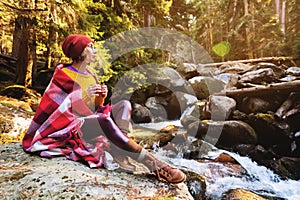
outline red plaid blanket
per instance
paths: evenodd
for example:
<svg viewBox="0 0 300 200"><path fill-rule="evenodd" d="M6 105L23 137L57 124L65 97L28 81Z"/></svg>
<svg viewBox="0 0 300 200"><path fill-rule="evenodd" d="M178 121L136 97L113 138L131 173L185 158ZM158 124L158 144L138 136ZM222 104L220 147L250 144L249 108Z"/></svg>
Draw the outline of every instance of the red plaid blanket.
<svg viewBox="0 0 300 200"><path fill-rule="evenodd" d="M50 157L64 155L68 158L77 161L86 161L90 167L98 167L103 166L105 159L105 155L104 150L109 147L109 142L105 136L99 136L96 140L95 146L81 139L82 134L80 128L86 117L98 117L86 105L82 100L81 96L82 92L80 86L60 69L64 66L60 64L55 71L52 79L43 96L29 128L22 141L24 151L30 153L36 153L43 157Z"/></svg>

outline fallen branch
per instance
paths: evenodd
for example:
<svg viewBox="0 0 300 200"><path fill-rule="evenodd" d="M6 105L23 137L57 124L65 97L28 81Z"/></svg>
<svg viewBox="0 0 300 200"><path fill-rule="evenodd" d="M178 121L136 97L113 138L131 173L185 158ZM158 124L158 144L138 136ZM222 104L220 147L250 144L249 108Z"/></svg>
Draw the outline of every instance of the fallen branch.
<svg viewBox="0 0 300 200"><path fill-rule="evenodd" d="M262 58L253 59L241 60L231 61L215 63L199 64L199 66L204 67L217 67L221 66L225 64L230 65L240 63L251 63L268 62L274 62L289 61L293 63L296 66L295 62L293 57L266 57Z"/></svg>
<svg viewBox="0 0 300 200"><path fill-rule="evenodd" d="M269 84L265 86L255 87L246 88L231 90L226 90L225 93L219 93L219 95L225 95L229 97L236 98L244 97L245 96L249 97L250 96L258 96L270 94L283 93L288 93L288 94L292 92L300 91L300 80L296 80L294 81L279 83L277 83Z"/></svg>

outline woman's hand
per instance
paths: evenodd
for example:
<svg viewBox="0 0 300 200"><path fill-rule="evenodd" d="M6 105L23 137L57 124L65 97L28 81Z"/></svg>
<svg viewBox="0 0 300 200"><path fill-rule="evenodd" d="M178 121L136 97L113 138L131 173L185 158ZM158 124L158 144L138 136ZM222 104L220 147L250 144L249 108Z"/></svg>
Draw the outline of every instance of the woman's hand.
<svg viewBox="0 0 300 200"><path fill-rule="evenodd" d="M107 86L105 84L101 84L101 90L100 94L102 97L106 97L108 92Z"/></svg>
<svg viewBox="0 0 300 200"><path fill-rule="evenodd" d="M93 84L95 85L91 85L87 88L87 92L88 96L92 97L94 96L98 96L102 95L100 96L105 97L107 96L108 89L107 91L107 86L104 84Z"/></svg>

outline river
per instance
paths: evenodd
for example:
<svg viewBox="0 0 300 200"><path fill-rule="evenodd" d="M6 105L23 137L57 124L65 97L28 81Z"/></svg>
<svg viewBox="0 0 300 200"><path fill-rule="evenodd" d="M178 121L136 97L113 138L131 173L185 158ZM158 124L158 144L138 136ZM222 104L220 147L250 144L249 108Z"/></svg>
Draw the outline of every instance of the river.
<svg viewBox="0 0 300 200"><path fill-rule="evenodd" d="M211 167L208 167L208 163L199 162L182 158L180 154L175 158L166 157L164 152L161 148L156 150L156 155L170 163L182 169L188 169L207 178L206 196L211 199L221 199L221 195L228 190L239 188L249 190L258 194L290 200L300 200L300 181L292 180L283 180L275 173L263 166L259 166L256 162L254 162L248 157L238 155L238 154L214 148L214 151L208 153L207 157L211 157L216 156L216 154L224 153L228 154L232 157L247 171L247 175L241 177L239 176L218 176L217 173L210 172ZM177 121L172 121L156 123L138 124L141 126L158 130L170 124L178 126L181 126L180 121L176 120ZM223 170L227 170L225 166ZM213 177L209 175L214 174Z"/></svg>

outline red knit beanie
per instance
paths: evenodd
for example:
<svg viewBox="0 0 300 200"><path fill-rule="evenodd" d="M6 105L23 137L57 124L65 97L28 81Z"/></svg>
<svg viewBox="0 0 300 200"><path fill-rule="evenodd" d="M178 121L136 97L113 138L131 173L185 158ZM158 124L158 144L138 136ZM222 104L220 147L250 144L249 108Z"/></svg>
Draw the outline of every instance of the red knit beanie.
<svg viewBox="0 0 300 200"><path fill-rule="evenodd" d="M63 42L62 47L63 53L69 58L75 58L81 55L83 51L89 43L93 42L90 38L84 35L78 34L72 34L68 36L67 36Z"/></svg>

